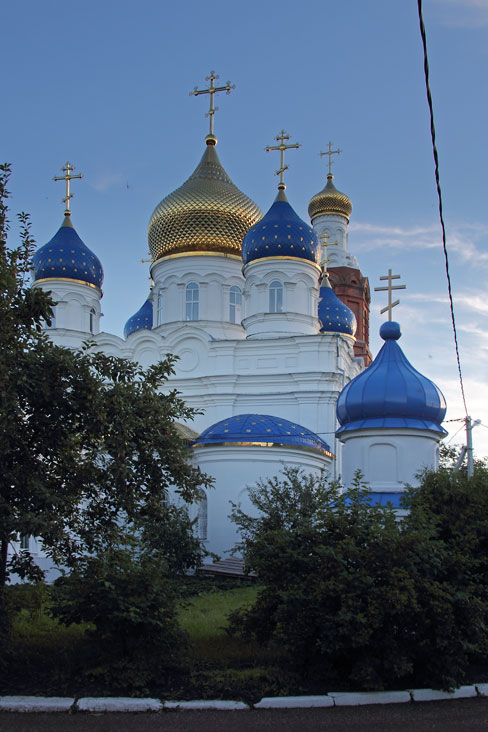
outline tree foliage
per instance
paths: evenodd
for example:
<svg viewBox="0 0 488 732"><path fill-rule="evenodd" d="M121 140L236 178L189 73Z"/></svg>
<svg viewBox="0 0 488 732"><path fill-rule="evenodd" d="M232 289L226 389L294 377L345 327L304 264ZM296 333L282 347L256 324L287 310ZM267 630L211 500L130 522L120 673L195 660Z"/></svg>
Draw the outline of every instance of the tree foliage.
<svg viewBox="0 0 488 732"><path fill-rule="evenodd" d="M253 608L233 616L230 629L257 637L261 642L278 644L285 652L290 666L305 675L358 688L375 689L413 683L448 688L461 684L470 661L487 651L486 621L488 617L485 570L480 561L486 539L485 529L476 529L474 540L468 521L472 511L488 508L488 482L485 476L480 485L478 505L468 509L470 490L465 484L462 497L451 483L443 489L456 493L457 511L464 502L463 516L456 523L444 495L436 503L432 498L432 483L438 488L445 475L425 473L422 488L409 492L410 518L398 523L393 507L374 506L359 475L346 495L338 485L312 475L306 476L295 470L285 470L283 476L264 482L249 490L251 501L260 513L252 517L234 505L232 516L242 534L241 546L248 569L256 572L263 587ZM449 526L456 530L448 539Z"/></svg>
<svg viewBox="0 0 488 732"><path fill-rule="evenodd" d="M167 575L198 564L202 555L198 541L192 537L189 519L167 501L170 488L187 501L197 500L199 486L209 484L209 479L188 461L188 450L175 428L175 421L191 419L193 412L166 383L175 363L172 356L146 370L134 362L95 352L89 343L79 352L55 346L43 333L43 324L51 319L53 302L49 295L29 284L33 243L26 214L20 214L21 242L15 249L7 246L6 188L10 167L0 166L0 465L0 622L4 619L1 594L10 570L36 578L40 575L25 551L7 563L8 546L22 534L40 537L45 551L57 564L83 568L87 553L95 557L127 545L131 536L137 536L139 555L159 559Z"/></svg>

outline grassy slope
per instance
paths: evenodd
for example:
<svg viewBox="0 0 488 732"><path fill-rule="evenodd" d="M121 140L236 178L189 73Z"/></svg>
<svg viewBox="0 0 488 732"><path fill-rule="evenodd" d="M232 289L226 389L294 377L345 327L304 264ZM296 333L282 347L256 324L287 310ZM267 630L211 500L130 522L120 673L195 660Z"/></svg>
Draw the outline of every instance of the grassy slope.
<svg viewBox="0 0 488 732"><path fill-rule="evenodd" d="M283 688L282 673L279 667L279 656L274 652L262 648L256 643L228 636L225 629L229 612L252 604L258 592L256 585L232 580L203 580L187 581L186 598L180 603L179 622L189 637L189 672L176 679L172 688L153 688L150 692L162 697L169 695L175 698L244 698L252 701L267 693L276 693ZM8 677L0 680L0 693L16 693L50 695L111 693L108 689L99 688L82 678L79 666L80 655L83 651L83 638L87 626L65 626L49 617L42 606L27 609L23 607L16 614L12 632L14 653Z"/></svg>

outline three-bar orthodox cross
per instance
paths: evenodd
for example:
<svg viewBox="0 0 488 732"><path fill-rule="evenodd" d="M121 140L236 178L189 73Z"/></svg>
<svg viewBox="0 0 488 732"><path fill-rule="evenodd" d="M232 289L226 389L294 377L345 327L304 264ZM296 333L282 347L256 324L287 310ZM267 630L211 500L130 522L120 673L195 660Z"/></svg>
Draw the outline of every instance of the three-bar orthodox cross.
<svg viewBox="0 0 488 732"><path fill-rule="evenodd" d="M69 201L74 196L70 192L70 181L73 179L80 179L84 176L81 174L71 175L71 172L75 169L68 161L65 167L61 168L64 173L65 171L65 175L60 177L56 176L52 178L55 181L65 180L66 184L66 197L62 199L62 202L66 204L65 216L70 216L71 212L70 213Z"/></svg>
<svg viewBox="0 0 488 732"><path fill-rule="evenodd" d="M332 170L331 172L332 164L332 155L335 154L339 154L343 151L342 150L338 148L336 151L332 150L332 144L329 140L328 147L328 151L324 152L320 152L319 154L321 157L326 155L329 157L328 164L329 169L328 174L332 176Z"/></svg>
<svg viewBox="0 0 488 732"><path fill-rule="evenodd" d="M210 81L209 89L200 90L196 87L190 92L190 96L196 96L204 94L210 94L210 106L209 111L205 116L210 118L210 130L209 135L214 137L214 117L215 113L219 108L214 106L214 97L216 93L224 91L229 95L231 90L236 88L235 85L231 85L230 81L227 81L225 86L216 87L213 82L220 78L212 69L210 76L206 77L206 81Z"/></svg>
<svg viewBox="0 0 488 732"><path fill-rule="evenodd" d="M392 275L392 271L390 268L388 271L388 275L384 276L380 276L380 280L387 280L389 284L385 287L378 287L374 288L374 291L388 291L388 305L382 309L381 308L380 315L388 311L388 320L391 321L392 319L392 310L395 306L399 304L400 300L399 299L392 303L392 290L406 289L406 285L398 285L394 286L391 282L395 279L399 279L401 275Z"/></svg>
<svg viewBox="0 0 488 732"><path fill-rule="evenodd" d="M327 264L329 260L327 256L327 247L333 245L338 245L337 241L332 242L327 240L327 232L324 230L320 236L320 241L322 248L323 253L322 256L322 260L321 264L322 268L322 277L328 277L327 268Z"/></svg>
<svg viewBox="0 0 488 732"><path fill-rule="evenodd" d="M289 140L290 137L283 129L280 134L274 138L281 144L274 146L266 146L264 151L272 151L276 150L280 151L280 167L275 174L280 176L280 180L278 186L279 189L284 190L286 187L284 183L283 175L284 171L288 169L288 165L284 165L284 154L285 150L294 148L297 149L301 146L300 143L290 144L285 144L285 140Z"/></svg>

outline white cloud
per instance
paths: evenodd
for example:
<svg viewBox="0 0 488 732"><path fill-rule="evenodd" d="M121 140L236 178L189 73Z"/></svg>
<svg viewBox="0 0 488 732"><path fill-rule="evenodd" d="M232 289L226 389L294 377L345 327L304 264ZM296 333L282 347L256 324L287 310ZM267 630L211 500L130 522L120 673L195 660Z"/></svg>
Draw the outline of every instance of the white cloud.
<svg viewBox="0 0 488 732"><path fill-rule="evenodd" d="M352 222L349 227L350 231L354 234L354 250L359 252L365 250L371 251L385 248L406 250L419 249L442 249L442 239L439 225L407 227L379 225L367 222ZM471 224L447 225L447 245L448 255L455 253L461 260L488 268L488 251L486 251L486 241L488 237L488 226L476 223ZM480 241L484 248L477 245Z"/></svg>
<svg viewBox="0 0 488 732"><path fill-rule="evenodd" d="M452 27L456 27L470 29L475 29L488 26L488 0L432 0L432 4L436 8L439 20L443 24Z"/></svg>
<svg viewBox="0 0 488 732"><path fill-rule="evenodd" d="M119 186L124 183L126 183L125 177L120 173L108 172L99 175L92 184L95 189L100 192L104 192L111 188L115 186Z"/></svg>
<svg viewBox="0 0 488 732"><path fill-rule="evenodd" d="M480 292L476 293L455 293L453 297L455 308L460 307L484 316L488 314L488 300L485 294ZM429 293L409 293L408 297L409 301L436 303L444 305L449 303L448 294L444 295Z"/></svg>

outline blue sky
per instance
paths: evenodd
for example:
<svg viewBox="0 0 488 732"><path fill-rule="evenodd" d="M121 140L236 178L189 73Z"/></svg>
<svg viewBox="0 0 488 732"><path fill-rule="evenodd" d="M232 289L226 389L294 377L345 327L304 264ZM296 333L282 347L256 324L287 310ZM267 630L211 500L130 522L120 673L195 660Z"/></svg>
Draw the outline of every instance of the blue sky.
<svg viewBox="0 0 488 732"><path fill-rule="evenodd" d="M201 89L211 68L237 86L230 96L219 95L215 125L220 159L234 182L266 211L275 196L277 155L263 151L283 127L303 146L288 153L287 192L291 204L306 221L308 200L325 185L326 163L318 154L330 140L344 151L334 160L335 185L353 200L349 244L373 290L390 267L407 287L394 314L404 331L400 344L415 367L436 381L448 399L448 420L463 417L451 326L437 205L416 0L312 0L272 2L263 0L170 3L165 0L85 0L75 5L57 0L10 0L2 8L4 78L2 128L3 158L13 164L11 212L29 211L35 239L42 246L62 223L63 184L51 181L68 159L85 178L72 184L73 223L83 240L101 258L105 271L102 329L121 335L125 321L144 302L149 288L146 240L148 218L159 201L187 178L201 158L207 127L207 98L188 96L196 84ZM469 413L484 424L472 432L477 452L488 455L488 276L487 131L488 0L424 0L448 245L463 372ZM372 349L375 354L381 345L378 333L385 293L373 293L371 312ZM452 436L462 423L446 423Z"/></svg>

